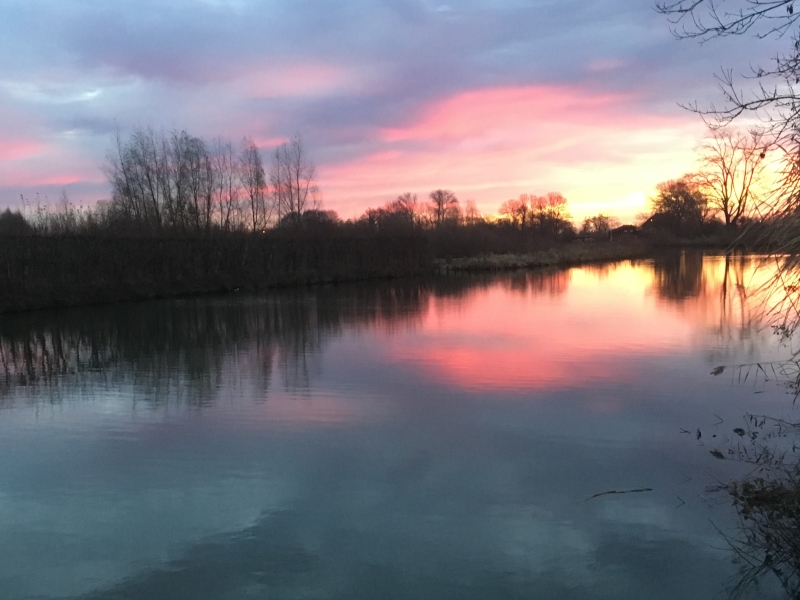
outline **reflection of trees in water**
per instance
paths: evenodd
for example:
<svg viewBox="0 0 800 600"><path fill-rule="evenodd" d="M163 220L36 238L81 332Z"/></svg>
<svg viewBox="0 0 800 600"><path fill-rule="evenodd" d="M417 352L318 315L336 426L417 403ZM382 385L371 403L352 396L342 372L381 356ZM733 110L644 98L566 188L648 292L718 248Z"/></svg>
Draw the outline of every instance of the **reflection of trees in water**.
<svg viewBox="0 0 800 600"><path fill-rule="evenodd" d="M769 329L765 329L765 321L762 307L765 299L758 285L752 283L753 273L759 268L749 256L739 255L725 255L722 279L718 289L719 318L713 329L716 339L710 360L717 363L732 360L738 356L740 361L757 359L771 342L772 337Z"/></svg>
<svg viewBox="0 0 800 600"><path fill-rule="evenodd" d="M679 301L699 296L703 292L705 285L703 254L699 252L681 251L679 252L671 252L658 255L653 261L654 282L658 296L666 300Z"/></svg>
<svg viewBox="0 0 800 600"><path fill-rule="evenodd" d="M80 386L132 386L147 403L162 404L171 398L197 407L214 400L222 387L241 384L244 378L264 391L269 387L276 367L284 387L295 390L307 388L321 369L318 356L325 342L347 328L371 327L376 324L388 331L417 324L431 297L459 302L499 282L494 276L474 276L296 289L267 295L223 296L125 304L5 316L0 323L0 406L11 402L19 388L35 388L57 400L64 388ZM569 273L563 270L519 273L501 281L513 291L556 294L565 292L569 283Z"/></svg>
<svg viewBox="0 0 800 600"><path fill-rule="evenodd" d="M278 365L284 385L291 389L307 387L315 370L314 359L327 339L339 333L344 326L368 325L380 322L412 322L435 288L426 282L405 282L397 284L310 288L263 296L232 296L175 300L6 316L0 326L0 402L8 403L20 386L52 391L65 385L132 385L150 402L161 404L172 398L199 405L213 400L222 383L238 376L255 377L258 386L266 389L272 378L273 365Z"/></svg>
<svg viewBox="0 0 800 600"><path fill-rule="evenodd" d="M735 553L741 568L740 578L730 591L733 598L740 597L770 575L775 577L790 598L800 598L800 434L800 424L774 417L747 414L742 427L733 428L727 454L711 451L718 458L732 458L752 467L744 477L715 486L715 490L727 494L739 516L739 525L734 534L722 534ZM749 290L745 284L746 258L727 261L720 297L721 322L727 322L730 330L743 335L737 341L744 345L748 334L772 329L786 345L790 344L800 319L798 289L793 282L798 281L796 265L779 257L761 262L755 267L771 270L763 282ZM768 381L786 385L796 401L800 394L800 355L793 351L788 359L780 361L719 366L712 371L713 376L732 371L734 381L741 383L751 382L762 388Z"/></svg>
<svg viewBox="0 0 800 600"><path fill-rule="evenodd" d="M771 291L762 282L770 279L775 266L764 262L762 258L730 253L723 256L705 256L699 252L683 251L661 255L653 260L653 288L658 297L697 325L697 330L702 336L713 335L713 341L709 349L709 360L716 364L737 361L758 360L773 341L765 308L770 302Z"/></svg>
<svg viewBox="0 0 800 600"><path fill-rule="evenodd" d="M538 295L543 294L554 296L563 294L568 290L570 279L569 271L565 269L545 269L547 270L525 271L515 273L503 282L508 289L515 292L527 293L530 292Z"/></svg>
<svg viewBox="0 0 800 600"><path fill-rule="evenodd" d="M749 476L712 488L728 494L739 517L739 526L734 534L722 534L735 553L740 565L740 577L731 590L731 597L738 598L755 586L767 575L774 575L790 598L800 598L800 460L798 438L800 424L766 416L746 415L744 427L733 429L733 435L737 440L728 450L728 456L752 465L753 469Z"/></svg>

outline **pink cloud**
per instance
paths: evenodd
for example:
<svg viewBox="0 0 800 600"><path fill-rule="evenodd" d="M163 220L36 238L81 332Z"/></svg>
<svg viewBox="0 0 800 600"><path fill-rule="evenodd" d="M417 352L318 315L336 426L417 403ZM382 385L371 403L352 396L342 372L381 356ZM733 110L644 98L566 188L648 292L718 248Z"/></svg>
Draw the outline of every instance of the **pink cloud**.
<svg viewBox="0 0 800 600"><path fill-rule="evenodd" d="M595 126L598 113L608 114L617 112L620 107L628 105L632 98L631 94L605 94L593 95L576 88L563 88L547 86L527 86L514 88L495 88L463 92L453 97L439 101L426 108L420 118L408 126L384 129L381 133L381 139L388 142L408 140L453 140L460 141L489 136L500 131L520 133L539 128L543 125ZM625 124L631 125L626 117Z"/></svg>
<svg viewBox="0 0 800 600"><path fill-rule="evenodd" d="M440 187L453 189L461 199L474 198L483 212L494 213L501 201L522 193L541 193L558 189L570 199L575 217L598 212L611 205L624 204L631 198L643 199L658 182L690 170L694 158L693 147L702 126L688 114L668 115L647 112L632 94L595 93L583 87L526 86L515 88L492 88L464 92L432 102L407 124L378 130L375 134L376 149L372 154L337 164L320 165L320 181L328 203L347 217L362 213L365 207L378 205L405 191L427 192Z"/></svg>
<svg viewBox="0 0 800 600"><path fill-rule="evenodd" d="M276 137L258 137L258 136L254 138L254 142L258 148L273 148L278 146L290 140L289 138L284 136Z"/></svg>
<svg viewBox="0 0 800 600"><path fill-rule="evenodd" d="M60 169L53 169L60 172L46 172L44 168L38 168L38 165L4 165L0 172L3 177L4 186L13 186L32 189L50 187L63 187L78 183L101 183L105 181L102 174L95 169L84 172L64 166Z"/></svg>
<svg viewBox="0 0 800 600"><path fill-rule="evenodd" d="M7 161L24 159L43 152L47 148L47 144L32 140L18 140L0 139L0 160Z"/></svg>

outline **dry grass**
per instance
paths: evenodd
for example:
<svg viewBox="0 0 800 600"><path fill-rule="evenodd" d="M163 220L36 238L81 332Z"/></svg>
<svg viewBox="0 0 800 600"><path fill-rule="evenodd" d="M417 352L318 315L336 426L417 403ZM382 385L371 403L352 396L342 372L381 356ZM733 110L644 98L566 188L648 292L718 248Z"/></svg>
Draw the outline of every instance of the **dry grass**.
<svg viewBox="0 0 800 600"><path fill-rule="evenodd" d="M436 271L443 274L454 272L500 271L508 270L542 268L557 266L569 266L590 263L648 257L651 251L648 245L638 240L615 243L592 243L578 242L528 254L492 254L473 257L450 259L436 259Z"/></svg>

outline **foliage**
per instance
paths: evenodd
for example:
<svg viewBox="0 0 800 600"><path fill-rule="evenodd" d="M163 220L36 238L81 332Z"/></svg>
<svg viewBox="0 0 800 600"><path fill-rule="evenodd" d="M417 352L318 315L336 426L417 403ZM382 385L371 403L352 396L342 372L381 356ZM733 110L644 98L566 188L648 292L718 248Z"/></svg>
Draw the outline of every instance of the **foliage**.
<svg viewBox="0 0 800 600"><path fill-rule="evenodd" d="M281 220L276 224L276 229L290 229L313 230L319 232L331 230L341 222L336 212L331 210L309 209L304 211L300 216L292 212L283 216Z"/></svg>

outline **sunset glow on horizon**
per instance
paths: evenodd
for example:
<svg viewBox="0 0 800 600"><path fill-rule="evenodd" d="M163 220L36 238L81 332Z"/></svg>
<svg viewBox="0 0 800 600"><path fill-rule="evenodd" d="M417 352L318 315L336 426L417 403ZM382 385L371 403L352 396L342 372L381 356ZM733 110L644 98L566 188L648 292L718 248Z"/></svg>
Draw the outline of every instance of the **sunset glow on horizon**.
<svg viewBox="0 0 800 600"><path fill-rule="evenodd" d="M523 194L563 193L574 221L602 212L632 223L660 182L694 169L694 149L705 131L702 121L677 103L715 100L713 73L720 63L737 59L724 44L709 49L673 40L667 25L648 3L570 0L556 10L504 0L490 6L470 0L447 4L418 0L396 3L352 3L335 9L334 5L182 0L167 7L123 1L99 10L92 2L12 1L2 26L0 106L0 207L20 205L20 197L57 199L64 190L75 203L91 204L110 195L100 168L117 132L126 137L135 127L186 131L210 140L220 135L236 144L246 135L257 141L268 163L272 147L300 133L315 161L324 207L351 219L408 191L424 200L432 189L452 189L461 201L474 200L481 213L493 216L502 202Z"/></svg>
<svg viewBox="0 0 800 600"><path fill-rule="evenodd" d="M427 190L442 187L454 190L461 199L474 199L483 214L494 215L502 201L524 193L541 194L559 190L567 197L573 218L578 220L604 211L630 221L647 207L647 197L655 183L678 176L692 169L694 140L703 133L697 122L688 122L680 115L648 115L636 109L631 96L593 93L576 87L530 86L473 90L430 103L407 125L380 130L381 150L340 165L325 167L320 176L327 197L341 199L337 204L345 217L360 214L363 206L385 202L408 190L424 198Z"/></svg>

